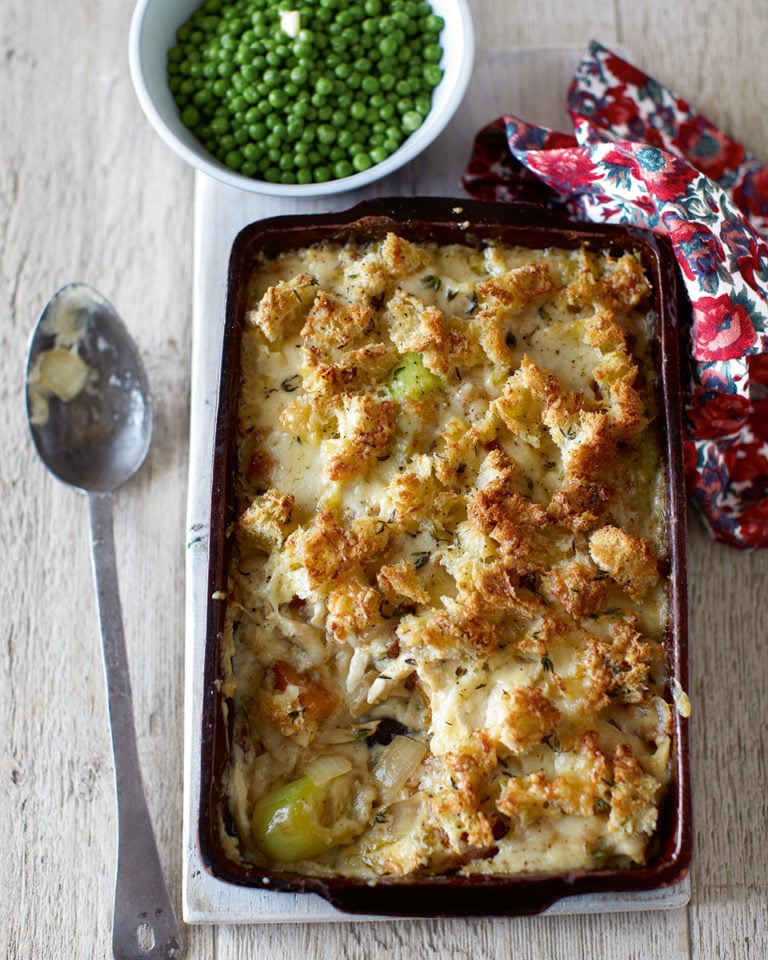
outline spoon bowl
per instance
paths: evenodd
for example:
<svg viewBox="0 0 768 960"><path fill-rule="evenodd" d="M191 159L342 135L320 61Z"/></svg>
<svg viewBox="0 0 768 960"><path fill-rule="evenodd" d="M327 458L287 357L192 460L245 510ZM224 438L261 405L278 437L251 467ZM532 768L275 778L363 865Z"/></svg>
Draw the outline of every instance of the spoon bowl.
<svg viewBox="0 0 768 960"><path fill-rule="evenodd" d="M113 529L113 494L141 467L151 443L152 406L146 377L138 351L114 308L94 289L79 282L59 289L44 310L31 337L26 373L27 412L33 442L44 464L61 480L88 495L92 556L102 641L115 772L118 828L117 859L112 939L114 960L179 960L184 943L165 882L144 794L137 748L128 664L118 585Z"/></svg>
<svg viewBox="0 0 768 960"><path fill-rule="evenodd" d="M47 305L33 333L29 351L27 373L27 406L33 440L43 462L61 481L86 491L114 491L128 480L141 466L149 450L152 431L152 407L146 375L137 349L116 311L97 291L81 282L61 288ZM52 391L43 364L52 359L72 364L71 377L86 377L81 388L72 398L66 390ZM66 351L83 362L86 371L65 356ZM43 382L34 374L42 369Z"/></svg>

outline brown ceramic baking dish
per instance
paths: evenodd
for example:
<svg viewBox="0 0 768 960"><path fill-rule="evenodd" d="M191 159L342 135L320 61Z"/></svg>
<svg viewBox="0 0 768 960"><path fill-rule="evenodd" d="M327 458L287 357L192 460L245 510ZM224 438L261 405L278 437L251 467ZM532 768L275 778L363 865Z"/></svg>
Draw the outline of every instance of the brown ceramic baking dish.
<svg viewBox="0 0 768 960"><path fill-rule="evenodd" d="M488 239L532 248L570 248L584 244L619 252L629 249L640 255L653 287L659 326L654 348L658 377L661 443L667 461L671 598L665 639L670 679L687 689L687 611L685 518L680 415L679 326L684 304L678 299L674 261L666 244L649 234L628 228L576 224L543 207L524 203L505 205L439 198L403 199L371 200L339 214L276 217L249 225L236 237L230 256L227 306L215 440L210 531L209 590L202 724L202 775L198 838L201 860L211 875L233 884L277 891L317 893L341 910L353 913L415 917L537 914L565 896L601 893L615 894L653 890L675 884L686 876L691 856L692 834L687 720L674 710L674 778L662 805L652 859L644 866L631 869L605 869L554 875L458 876L384 880L378 882L277 873L231 860L225 836L233 833L223 783L228 760L232 717L220 688L224 604L215 598L226 581L231 542L226 533L234 518L234 446L240 334L245 312L245 281L258 255L270 255L316 242L378 239L391 230L412 241L479 243Z"/></svg>

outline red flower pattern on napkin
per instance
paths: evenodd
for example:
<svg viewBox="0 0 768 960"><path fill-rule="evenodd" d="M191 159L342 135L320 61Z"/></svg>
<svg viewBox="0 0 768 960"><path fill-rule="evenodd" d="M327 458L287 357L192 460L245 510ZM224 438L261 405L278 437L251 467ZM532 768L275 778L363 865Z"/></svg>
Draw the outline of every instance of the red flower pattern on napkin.
<svg viewBox="0 0 768 960"><path fill-rule="evenodd" d="M468 194L486 200L542 199L544 187L576 217L644 227L670 240L691 305L690 351L693 371L686 406L685 464L689 490L714 538L737 547L768 547L768 373L768 242L768 170L753 156L672 91L599 44L593 42L568 91L568 104L575 131L572 135L537 127L511 116L500 118L480 132L463 181Z"/></svg>

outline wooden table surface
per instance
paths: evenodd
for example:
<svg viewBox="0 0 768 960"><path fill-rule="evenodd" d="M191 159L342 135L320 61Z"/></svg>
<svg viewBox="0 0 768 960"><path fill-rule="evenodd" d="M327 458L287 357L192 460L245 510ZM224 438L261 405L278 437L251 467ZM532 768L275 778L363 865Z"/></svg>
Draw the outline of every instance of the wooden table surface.
<svg viewBox="0 0 768 960"><path fill-rule="evenodd" d="M156 400L156 436L146 469L117 497L116 538L140 751L146 789L172 897L181 910L184 576L192 293L194 176L151 131L132 92L126 54L132 0L45 4L28 0L2 0L0 7L0 428L4 440L0 465L0 587L3 639L0 648L0 861L5 879L0 904L0 954L13 958L89 960L109 956L115 845L113 776L91 575L86 500L45 474L27 438L23 396L23 364L29 331L49 295L66 281L81 279L99 287L117 306L141 345ZM768 682L764 603L768 554L741 554L711 543L695 517L690 521L691 684L696 846L690 906L668 912L511 920L431 921L349 924L186 927L187 957L203 960L354 958L589 958L595 960L768 957L768 823L765 716ZM601 42L624 45L635 59L767 160L768 4L763 0L547 0L472 0L480 50Z"/></svg>

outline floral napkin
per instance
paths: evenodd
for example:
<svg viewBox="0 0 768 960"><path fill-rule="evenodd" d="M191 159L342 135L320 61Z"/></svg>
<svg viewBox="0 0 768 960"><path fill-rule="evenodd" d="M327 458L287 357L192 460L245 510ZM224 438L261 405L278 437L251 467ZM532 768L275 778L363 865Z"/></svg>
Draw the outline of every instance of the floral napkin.
<svg viewBox="0 0 768 960"><path fill-rule="evenodd" d="M684 445L687 486L712 535L719 541L741 548L768 547L768 242L768 169L680 97L596 42L580 64L569 91L568 104L575 133L558 133L506 115L479 132L464 178L465 190L475 198L499 200L532 199L563 202L574 217L647 228L670 241L692 309L690 335L685 347L692 361L686 400Z"/></svg>

